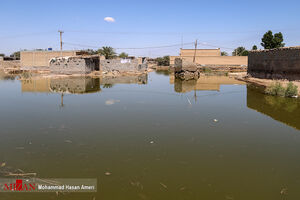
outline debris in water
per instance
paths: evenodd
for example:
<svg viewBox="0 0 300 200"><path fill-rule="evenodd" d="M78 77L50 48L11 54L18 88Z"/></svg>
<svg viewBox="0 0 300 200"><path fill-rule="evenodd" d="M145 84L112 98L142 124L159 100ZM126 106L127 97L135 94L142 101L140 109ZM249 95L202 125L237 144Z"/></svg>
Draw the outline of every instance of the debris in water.
<svg viewBox="0 0 300 200"><path fill-rule="evenodd" d="M166 190L167 188L168 187L164 184L160 182L160 185L164 187Z"/></svg>
<svg viewBox="0 0 300 200"><path fill-rule="evenodd" d="M121 101L119 100L109 99L111 100L108 100L104 103L107 105L112 105Z"/></svg>
<svg viewBox="0 0 300 200"><path fill-rule="evenodd" d="M154 141L150 141L150 144L154 144Z"/></svg>
<svg viewBox="0 0 300 200"><path fill-rule="evenodd" d="M16 147L17 150L24 150L26 148L22 147Z"/></svg>
<svg viewBox="0 0 300 200"><path fill-rule="evenodd" d="M182 191L186 189L186 187L182 187L178 190Z"/></svg>
<svg viewBox="0 0 300 200"><path fill-rule="evenodd" d="M283 188L282 190L281 188L280 194L282 195L286 195L287 193L287 188Z"/></svg>
<svg viewBox="0 0 300 200"><path fill-rule="evenodd" d="M107 176L110 176L112 174L109 172L105 172L106 177Z"/></svg>
<svg viewBox="0 0 300 200"><path fill-rule="evenodd" d="M72 143L72 141L70 140L66 140L63 142L68 143Z"/></svg>
<svg viewBox="0 0 300 200"><path fill-rule="evenodd" d="M216 119L212 120L215 122L218 122L218 120Z"/></svg>
<svg viewBox="0 0 300 200"><path fill-rule="evenodd" d="M188 101L188 102L191 106L192 104L188 97L186 97Z"/></svg>
<svg viewBox="0 0 300 200"><path fill-rule="evenodd" d="M1 162L1 167L5 167L6 165L6 163L4 161L2 164Z"/></svg>

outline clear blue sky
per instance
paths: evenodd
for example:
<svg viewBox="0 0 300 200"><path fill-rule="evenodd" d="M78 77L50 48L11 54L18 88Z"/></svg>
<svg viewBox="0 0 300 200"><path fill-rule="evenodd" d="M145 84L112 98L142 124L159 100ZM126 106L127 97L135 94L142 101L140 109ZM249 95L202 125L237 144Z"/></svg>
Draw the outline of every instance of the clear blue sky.
<svg viewBox="0 0 300 200"><path fill-rule="evenodd" d="M93 47L110 46L117 48L160 46L178 44L192 42L197 38L200 42L199 48L208 48L221 47L221 50L231 52L231 48L242 46L250 49L254 43L261 49L260 42L263 33L270 29L275 32L282 31L287 46L293 46L300 45L300 2L295 0L278 1L260 0L243 1L239 0L218 0L210 1L178 0L143 1L117 0L113 1L79 0L8 0L1 2L0 52L8 54L21 49L49 48L59 49L59 38L58 29L64 30L63 39L66 43L86 45ZM180 46L166 48L123 50L132 55L145 56L178 55ZM63 49L78 49L87 48L76 45L65 44ZM103 19L107 17L113 17L116 22L108 22ZM191 48L193 45L186 45L185 48ZM124 51L118 48L118 52Z"/></svg>

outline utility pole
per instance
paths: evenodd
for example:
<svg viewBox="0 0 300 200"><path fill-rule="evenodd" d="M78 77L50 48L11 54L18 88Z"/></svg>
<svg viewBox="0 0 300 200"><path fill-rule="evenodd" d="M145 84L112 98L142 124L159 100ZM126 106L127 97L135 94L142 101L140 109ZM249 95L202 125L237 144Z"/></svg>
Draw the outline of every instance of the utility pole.
<svg viewBox="0 0 300 200"><path fill-rule="evenodd" d="M61 30L58 30L58 31L60 34L60 44L61 58L62 56L62 49L63 45L62 38L62 34L65 33Z"/></svg>
<svg viewBox="0 0 300 200"><path fill-rule="evenodd" d="M196 39L195 45L195 49L194 53L193 62L195 63L196 54L197 46L197 41Z"/></svg>
<svg viewBox="0 0 300 200"><path fill-rule="evenodd" d="M183 35L181 35L181 49L183 49Z"/></svg>

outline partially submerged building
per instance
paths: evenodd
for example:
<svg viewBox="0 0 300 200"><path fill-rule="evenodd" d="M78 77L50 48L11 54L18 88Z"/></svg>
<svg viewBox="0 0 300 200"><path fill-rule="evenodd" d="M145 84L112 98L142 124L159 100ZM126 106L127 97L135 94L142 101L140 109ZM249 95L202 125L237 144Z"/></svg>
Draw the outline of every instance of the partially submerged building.
<svg viewBox="0 0 300 200"><path fill-rule="evenodd" d="M180 58L190 62L193 62L199 65L208 66L247 66L248 62L248 57L246 56L221 56L221 52L220 48L216 49L180 49L180 55L178 56L170 56L170 64L172 67L175 63L175 58Z"/></svg>
<svg viewBox="0 0 300 200"><path fill-rule="evenodd" d="M99 56L73 56L71 57L58 57L52 58L49 62L50 72L56 74L87 74L92 72L93 71L99 71L100 64L100 60Z"/></svg>

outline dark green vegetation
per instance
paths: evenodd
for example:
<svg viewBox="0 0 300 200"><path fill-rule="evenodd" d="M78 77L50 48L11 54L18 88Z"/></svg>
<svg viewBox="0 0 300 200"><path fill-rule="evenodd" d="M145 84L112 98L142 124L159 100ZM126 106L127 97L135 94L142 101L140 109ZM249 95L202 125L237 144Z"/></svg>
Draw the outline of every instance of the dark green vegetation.
<svg viewBox="0 0 300 200"><path fill-rule="evenodd" d="M105 56L106 59L111 59L117 57L117 55L115 51L112 47L106 46L103 47L97 50L90 49L82 50L82 52L86 52L90 55L94 55L99 54Z"/></svg>
<svg viewBox="0 0 300 200"><path fill-rule="evenodd" d="M291 82L290 81L287 85L287 87L283 87L281 83L277 82L273 84L272 84L265 89L265 93L271 95L276 96L289 97L293 97L298 95L298 87Z"/></svg>
<svg viewBox="0 0 300 200"><path fill-rule="evenodd" d="M253 45L252 50L257 50L258 49L256 45Z"/></svg>
<svg viewBox="0 0 300 200"><path fill-rule="evenodd" d="M168 56L163 56L165 57L160 57L156 58L157 65L160 66L169 66L170 64L170 57Z"/></svg>
<svg viewBox="0 0 300 200"><path fill-rule="evenodd" d="M128 54L124 52L123 52L119 54L119 57L122 58L127 58L128 56Z"/></svg>
<svg viewBox="0 0 300 200"><path fill-rule="evenodd" d="M245 47L241 47L243 46L237 48L232 52L232 56L248 56L249 53L248 50L245 49Z"/></svg>
<svg viewBox="0 0 300 200"><path fill-rule="evenodd" d="M221 56L228 56L228 53L224 51L222 51L221 54Z"/></svg>
<svg viewBox="0 0 300 200"><path fill-rule="evenodd" d="M281 32L273 34L271 30L267 31L269 32L266 32L263 36L261 45L266 49L272 49L277 48L284 47L285 43L283 43L283 36Z"/></svg>
<svg viewBox="0 0 300 200"><path fill-rule="evenodd" d="M105 56L106 59L111 59L116 57L116 53L112 47L104 46L106 47L103 47L100 49L98 51L99 54Z"/></svg>

